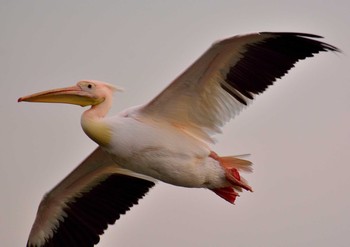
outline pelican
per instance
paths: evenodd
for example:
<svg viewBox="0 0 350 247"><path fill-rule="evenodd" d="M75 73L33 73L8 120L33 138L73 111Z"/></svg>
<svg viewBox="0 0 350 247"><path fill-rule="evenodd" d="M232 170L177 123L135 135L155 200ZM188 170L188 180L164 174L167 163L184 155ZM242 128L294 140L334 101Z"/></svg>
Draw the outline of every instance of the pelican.
<svg viewBox="0 0 350 247"><path fill-rule="evenodd" d="M324 51L341 52L338 48L318 40L321 36L303 33L262 32L235 36L215 43L196 61L157 96L146 104L127 109L115 116L105 117L112 105L113 93L120 89L108 83L91 80L80 81L74 86L46 91L19 98L18 101L57 103L65 103L91 107L82 114L81 120L82 130L99 146L83 162L55 187L44 196L38 208L36 218L29 235L27 247L70 246L93 246L99 242L100 237L107 228L141 199L158 180L177 186L209 189L230 203L234 203L236 198L242 190L253 191L240 172L251 172L251 163L236 156L220 156L211 147L214 143L214 135L220 133L223 125L235 116L253 100L255 96L263 92L277 79L285 75L298 61Z"/></svg>

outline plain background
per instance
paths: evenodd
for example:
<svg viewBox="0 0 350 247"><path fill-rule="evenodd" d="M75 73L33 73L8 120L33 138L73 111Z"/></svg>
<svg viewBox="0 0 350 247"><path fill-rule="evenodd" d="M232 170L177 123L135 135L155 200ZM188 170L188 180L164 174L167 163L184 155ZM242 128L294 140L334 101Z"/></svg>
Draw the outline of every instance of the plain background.
<svg viewBox="0 0 350 247"><path fill-rule="evenodd" d="M25 245L41 197L64 177L97 146L85 136L80 126L80 115L84 109L72 105L16 103L18 97L43 90L72 85L82 79L93 79L105 81L124 87L127 91L116 94L112 115L129 106L145 103L150 100L209 47L214 41L238 34L260 31L285 31L313 33L325 36L325 41L341 48L344 54L324 53L300 63L225 127L224 134L217 137L218 143L213 149L221 155L251 153L249 159L254 162L254 173L245 175L256 192L242 194L234 207L209 191L202 189L186 189L160 183L136 206L106 231L98 246L182 246L219 247L294 246L343 247L350 246L350 164L350 64L349 60L350 32L349 1L87 1L8 1L0 0L0 89L1 95L0 162L0 246L16 247Z"/></svg>

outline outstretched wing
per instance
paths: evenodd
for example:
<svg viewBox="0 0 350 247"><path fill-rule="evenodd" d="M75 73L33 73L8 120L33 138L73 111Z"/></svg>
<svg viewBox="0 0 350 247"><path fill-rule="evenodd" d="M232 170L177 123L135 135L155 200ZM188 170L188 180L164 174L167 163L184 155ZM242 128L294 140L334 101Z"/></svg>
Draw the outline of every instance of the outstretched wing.
<svg viewBox="0 0 350 247"><path fill-rule="evenodd" d="M299 33L279 33L263 32L233 37L216 43L162 92L149 103L138 111L141 117L165 120L202 139L212 142L211 135L220 132L223 125L232 118L258 94L262 92L277 79L286 74L298 60L304 59L322 51L340 51L335 47L316 40L322 37L316 35Z"/></svg>
<svg viewBox="0 0 350 247"><path fill-rule="evenodd" d="M52 190L44 196L39 206L36 218L29 236L27 247L71 246L91 247L99 242L99 235L103 234L108 225L113 223L141 199L155 183L147 177L118 167L112 160L109 155L100 148L98 148L70 174Z"/></svg>

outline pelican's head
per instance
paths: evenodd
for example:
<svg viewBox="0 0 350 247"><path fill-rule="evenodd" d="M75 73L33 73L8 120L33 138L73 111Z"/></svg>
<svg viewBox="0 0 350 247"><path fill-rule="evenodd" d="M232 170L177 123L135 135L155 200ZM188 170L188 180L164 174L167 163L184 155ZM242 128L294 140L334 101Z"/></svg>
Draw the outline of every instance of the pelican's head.
<svg viewBox="0 0 350 247"><path fill-rule="evenodd" d="M65 103L78 105L83 106L93 105L97 105L101 103L107 99L110 99L115 91L121 91L122 89L116 87L108 83L91 80L84 80L79 82L74 86L50 90L37 93L19 98L18 102L24 101L31 102L61 103Z"/></svg>

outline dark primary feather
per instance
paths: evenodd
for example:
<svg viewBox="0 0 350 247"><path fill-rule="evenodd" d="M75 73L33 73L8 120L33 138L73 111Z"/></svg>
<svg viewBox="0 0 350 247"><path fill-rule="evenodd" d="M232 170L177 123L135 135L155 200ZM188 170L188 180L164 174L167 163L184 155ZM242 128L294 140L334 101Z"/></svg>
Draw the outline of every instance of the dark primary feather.
<svg viewBox="0 0 350 247"><path fill-rule="evenodd" d="M229 71L226 76L225 81L241 94L240 95L223 85L221 86L232 95L237 100L243 104L247 104L246 99L242 95L253 100L253 95L261 93L278 78L280 78L288 72L294 65L298 61L314 55L322 51L340 51L335 46L309 38L322 38L319 36L310 34L298 33L276 33L262 32L261 35L274 35L269 37L260 42L246 45L246 50L243 54L243 56Z"/></svg>
<svg viewBox="0 0 350 247"><path fill-rule="evenodd" d="M83 193L73 201L68 202L67 206L64 210L67 215L59 224L52 238L46 240L45 244L39 247L60 247L64 246L71 247L91 247L98 243L100 239L99 237L109 225L107 224L113 224L117 219L134 205L148 192L150 188L154 186L154 182L138 178L120 174L113 174L102 181L90 190ZM28 243L26 247L37 247Z"/></svg>

